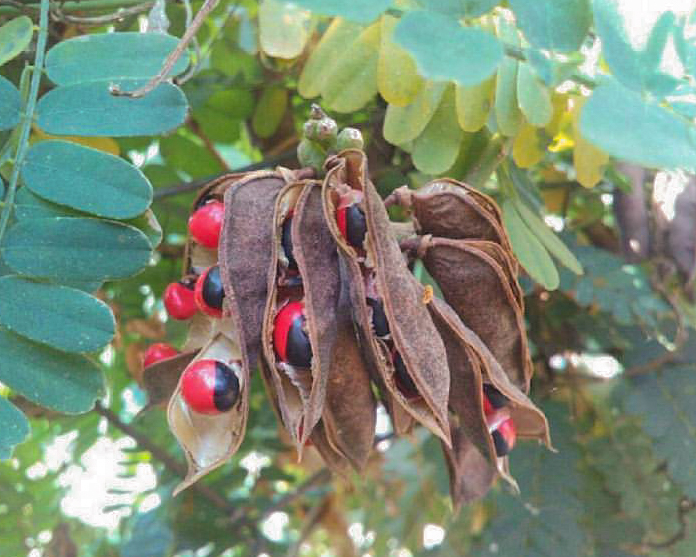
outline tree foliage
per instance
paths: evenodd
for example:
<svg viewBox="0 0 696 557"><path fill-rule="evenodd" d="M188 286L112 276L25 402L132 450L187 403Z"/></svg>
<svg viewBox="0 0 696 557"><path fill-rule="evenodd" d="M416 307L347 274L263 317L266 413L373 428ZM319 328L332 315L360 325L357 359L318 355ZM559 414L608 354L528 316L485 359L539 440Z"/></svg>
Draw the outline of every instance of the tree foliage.
<svg viewBox="0 0 696 557"><path fill-rule="evenodd" d="M0 553L8 555L85 556L284 555L455 555L692 556L696 545L694 355L696 249L696 132L694 12L662 10L642 20L643 38L637 38L626 17L625 3L614 0L450 0L342 1L220 0L161 84L140 98L112 94L115 88L132 93L158 73L203 1L26 0L0 4L0 459ZM183 345L187 326L166 318L161 299L166 285L180 277L189 213L199 186L229 170L296 166L296 148L313 101L318 103L341 124L362 130L374 182L384 199L404 183L413 189L441 175L461 180L496 199L523 275L527 328L536 373L530 397L547 412L556 454L521 439L511 456L521 494L498 484L489 495L453 515L448 498L447 469L435 440L421 433L395 438L378 413L379 442L365 474L348 482L332 477L311 454L297 465L287 438L279 431L258 373L252 377L246 438L231 460L176 497L171 494L187 470L160 406L145 409L141 356L153 341ZM91 518L70 508L70 495L105 447L113 447L113 475ZM414 274L427 285L435 281L421 265ZM404 219L402 207L391 207L391 219ZM90 520L112 524L112 530L90 526Z"/></svg>

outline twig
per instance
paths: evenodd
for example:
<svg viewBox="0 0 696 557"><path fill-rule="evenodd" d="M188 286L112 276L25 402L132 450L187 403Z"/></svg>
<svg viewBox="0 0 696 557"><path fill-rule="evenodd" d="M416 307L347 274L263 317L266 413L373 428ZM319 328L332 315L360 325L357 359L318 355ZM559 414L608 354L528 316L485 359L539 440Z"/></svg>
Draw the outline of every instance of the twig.
<svg viewBox="0 0 696 557"><path fill-rule="evenodd" d="M49 0L42 0L41 5L39 28L34 65L32 72L30 88L22 123L20 135L9 185L4 199L5 205L0 216L0 244L14 206L14 201L20 170L28 148L30 131L32 127L33 119L43 68L48 29Z"/></svg>
<svg viewBox="0 0 696 557"><path fill-rule="evenodd" d="M158 200L168 197L197 190L209 182L230 172L229 171L196 180L158 189L154 193L154 199ZM293 160L296 156L296 152L291 150L269 159L234 169L230 170L233 172L248 172L272 167Z"/></svg>
<svg viewBox="0 0 696 557"><path fill-rule="evenodd" d="M70 0L62 2L60 7L63 12L78 12L82 13L89 12L97 12L112 11L134 5L141 4L144 0ZM24 4L15 0L0 0L2 4L0 7L0 15L19 12L36 11L40 10L40 3L38 2Z"/></svg>
<svg viewBox="0 0 696 557"><path fill-rule="evenodd" d="M203 131L197 121L192 118L190 118L187 123L188 126L195 135L201 139L207 149L225 171L229 172L230 168L227 162L220 154L211 140Z"/></svg>
<svg viewBox="0 0 696 557"><path fill-rule="evenodd" d="M187 470L185 464L173 457L166 451L152 441L145 435L132 426L123 422L112 410L103 406L98 400L95 404L94 411L106 419L110 424L135 440L139 446L150 452L157 460L161 462L168 471L181 478L185 478ZM235 509L220 494L201 482L192 484L191 489L195 490L201 495L211 502L214 506L229 516Z"/></svg>
<svg viewBox="0 0 696 557"><path fill-rule="evenodd" d="M138 98L143 96L151 91L166 79L169 73L183 53L187 46L202 24L205 18L216 6L219 0L205 0L205 2L196 15L191 24L186 30L174 51L171 52L165 61L159 73L143 86L133 91L122 91L117 84L110 85L110 93L116 96L124 96L132 98Z"/></svg>

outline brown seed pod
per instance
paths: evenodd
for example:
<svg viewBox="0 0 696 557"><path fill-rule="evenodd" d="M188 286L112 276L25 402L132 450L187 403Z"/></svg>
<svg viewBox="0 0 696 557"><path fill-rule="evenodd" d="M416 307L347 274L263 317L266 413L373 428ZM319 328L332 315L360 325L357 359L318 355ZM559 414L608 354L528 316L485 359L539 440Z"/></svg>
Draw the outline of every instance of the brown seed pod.
<svg viewBox="0 0 696 557"><path fill-rule="evenodd" d="M466 184L447 178L439 178L414 191L404 186L399 188L392 194L397 203L411 210L416 230L419 234L454 239L478 239L496 242L512 254L510 241L502 223L501 211L493 199Z"/></svg>
<svg viewBox="0 0 696 557"><path fill-rule="evenodd" d="M428 313L424 288L411 274L397 242L390 229L390 223L383 203L367 176L366 157L361 151L347 150L326 162L329 169L323 185L324 214L330 229L339 247L339 252L346 268L354 314L365 347L378 371L381 383L396 402L446 443L451 444L447 414L447 397L449 389L449 373L445 348ZM336 218L336 211L345 196L354 195L355 189L362 194L362 204L367 230L363 246L352 247L340 231ZM390 335L389 341L376 336L372 321L372 314L366 301L370 289L382 301ZM416 396L405 393L397 382L393 350L400 355Z"/></svg>
<svg viewBox="0 0 696 557"><path fill-rule="evenodd" d="M373 445L376 415L374 397L371 389L368 369L358 344L352 319L348 285L341 277L337 248L323 215L321 188L314 182L305 187L296 205L293 222L294 254L303 282L309 333L315 359L312 363L313 379L317 372L321 377L313 382L313 393L317 390L317 396L310 398L310 403L323 405L322 419L324 433L328 443L338 452L343 454L358 471L364 467ZM312 422L305 416L305 424Z"/></svg>
<svg viewBox="0 0 696 557"><path fill-rule="evenodd" d="M427 270L439 285L446 301L456 312L465 324L483 340L516 386L528 393L532 372L532 368L525 330L522 295L505 251L500 245L488 241L466 240L455 240L427 237L418 242L418 251Z"/></svg>
<svg viewBox="0 0 696 557"><path fill-rule="evenodd" d="M172 357L158 362L145 368L142 377L143 385L148 394L148 402L146 409L169 400L176 388L181 374L195 356L195 352L185 352Z"/></svg>

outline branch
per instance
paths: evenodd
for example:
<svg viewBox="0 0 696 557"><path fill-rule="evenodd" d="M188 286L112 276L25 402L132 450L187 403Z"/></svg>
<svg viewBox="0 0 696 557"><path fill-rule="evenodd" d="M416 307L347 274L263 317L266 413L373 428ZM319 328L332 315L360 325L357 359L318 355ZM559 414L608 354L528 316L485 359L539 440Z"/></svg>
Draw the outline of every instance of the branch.
<svg viewBox="0 0 696 557"><path fill-rule="evenodd" d="M144 0L69 0L61 3L60 8L63 13L70 12L94 12L113 11L122 8L141 4ZM19 12L24 12L32 10L37 11L40 9L40 2L36 2L24 4L15 0L2 0L4 5L0 6L0 15L7 14L13 14Z"/></svg>
<svg viewBox="0 0 696 557"><path fill-rule="evenodd" d="M134 439L139 446L148 451L159 461L161 462L170 473L183 479L186 475L187 471L186 465L170 455L168 452L152 441L149 437L132 426L123 422L112 410L103 406L98 400L95 404L94 411L106 419L114 427ZM232 514L236 509L231 505L220 494L201 482L192 484L191 489L195 490L202 496L224 513L228 515Z"/></svg>
<svg viewBox="0 0 696 557"><path fill-rule="evenodd" d="M222 173L192 181L179 184L155 190L153 199L157 200L187 192L196 191L211 181L222 176L230 172L224 172ZM294 160L296 156L296 150L289 150L277 156L255 163L231 170L231 172L248 172L276 166L277 165Z"/></svg>
<svg viewBox="0 0 696 557"><path fill-rule="evenodd" d="M17 149L15 155L11 177L4 200L4 204L0 218L0 244L14 207L14 200L21 167L28 148L30 131L32 127L34 112L36 105L43 68L48 31L49 0L42 0L41 5L39 28L34 65L32 72L29 94L26 102Z"/></svg>

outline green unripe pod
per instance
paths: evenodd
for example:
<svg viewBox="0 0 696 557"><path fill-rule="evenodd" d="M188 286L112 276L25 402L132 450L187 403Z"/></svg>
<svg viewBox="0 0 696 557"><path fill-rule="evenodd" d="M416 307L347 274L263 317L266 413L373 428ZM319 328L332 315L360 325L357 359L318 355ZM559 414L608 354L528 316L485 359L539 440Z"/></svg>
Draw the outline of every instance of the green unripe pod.
<svg viewBox="0 0 696 557"><path fill-rule="evenodd" d="M301 166L306 167L311 167L319 171L322 169L327 153L320 145L315 142L305 138L300 141L297 148L297 156Z"/></svg>
<svg viewBox="0 0 696 557"><path fill-rule="evenodd" d="M341 130L337 137L336 148L339 151L350 148L357 149L362 149L364 145L362 134L357 128L347 127Z"/></svg>

